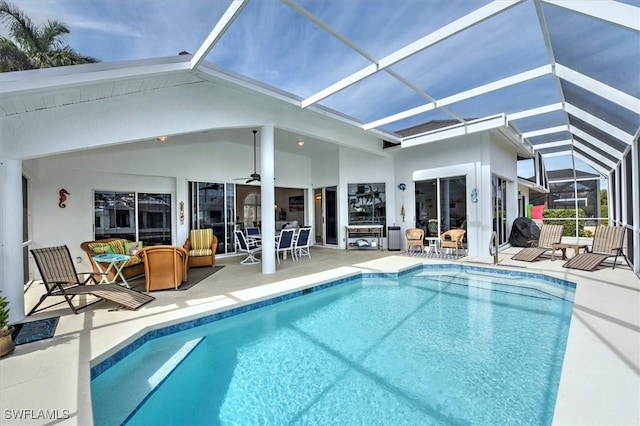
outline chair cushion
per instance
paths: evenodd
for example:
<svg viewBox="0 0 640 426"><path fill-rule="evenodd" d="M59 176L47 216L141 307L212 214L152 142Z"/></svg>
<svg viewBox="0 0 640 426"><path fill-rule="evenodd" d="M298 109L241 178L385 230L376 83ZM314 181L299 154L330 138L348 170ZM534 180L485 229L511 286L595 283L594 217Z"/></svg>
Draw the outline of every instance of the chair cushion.
<svg viewBox="0 0 640 426"><path fill-rule="evenodd" d="M189 256L195 256L193 257L204 256L210 256L214 253L213 252L211 248L207 249L194 249L189 251Z"/></svg>
<svg viewBox="0 0 640 426"><path fill-rule="evenodd" d="M125 263L125 267L132 266L143 262L143 259L135 255L132 255L129 260Z"/></svg>
<svg viewBox="0 0 640 426"><path fill-rule="evenodd" d="M192 249L196 250L207 249L211 250L213 235L212 229L199 229L195 230L190 230L190 241Z"/></svg>

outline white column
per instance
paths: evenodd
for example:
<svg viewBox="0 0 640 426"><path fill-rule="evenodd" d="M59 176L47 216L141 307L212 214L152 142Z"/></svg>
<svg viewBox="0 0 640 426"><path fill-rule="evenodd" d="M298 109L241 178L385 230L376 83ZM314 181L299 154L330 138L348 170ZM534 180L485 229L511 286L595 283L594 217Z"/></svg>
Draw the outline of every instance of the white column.
<svg viewBox="0 0 640 426"><path fill-rule="evenodd" d="M260 164L261 186L261 219L262 225L261 229L262 239L262 273L267 274L275 273L276 268L275 245L275 207L274 162L274 125L264 125L260 131Z"/></svg>
<svg viewBox="0 0 640 426"><path fill-rule="evenodd" d="M9 300L10 315L9 320L11 324L23 320L25 316L24 297L24 292L22 232L23 228L22 209L23 204L22 197L22 161L2 158L0 162L0 273L0 285L1 295Z"/></svg>

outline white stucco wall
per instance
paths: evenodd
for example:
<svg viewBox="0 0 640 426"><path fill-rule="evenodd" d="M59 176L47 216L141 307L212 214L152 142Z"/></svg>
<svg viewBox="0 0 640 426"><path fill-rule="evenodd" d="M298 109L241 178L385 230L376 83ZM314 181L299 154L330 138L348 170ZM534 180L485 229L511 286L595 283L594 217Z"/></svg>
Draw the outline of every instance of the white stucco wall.
<svg viewBox="0 0 640 426"><path fill-rule="evenodd" d="M404 202L406 213L406 221L400 224L403 234L406 229L415 227L415 181L458 176L466 176L467 204L467 236L469 256L489 256L489 244L493 228L492 218L491 179L492 173L497 173L511 183L508 187L509 196L508 203L508 215L510 224L517 215L517 173L515 149L509 146L500 135L485 132L421 145L399 151L395 154L394 164L396 184L404 183L408 186L404 194ZM478 188L478 202L472 204L470 194L474 188ZM402 203L402 198L396 198L395 209L399 213Z"/></svg>
<svg viewBox="0 0 640 426"><path fill-rule="evenodd" d="M33 238L33 247L43 247L57 245L68 245L74 258L79 256L84 264L88 260L80 248L80 242L93 239L93 194L95 190L129 191L171 194L173 203L172 222L173 244L182 245L188 233L188 212L187 181L237 182L233 178L246 176L253 171L253 156L252 147L224 142L196 144L184 146L164 146L155 142L148 142L143 149L139 144L133 149L121 150L117 147L25 161L24 168L31 181L31 234ZM311 158L277 151L275 160L276 168L276 187L307 189L311 184ZM59 191L62 187L70 193L65 208L58 207ZM178 224L178 204L181 200L185 202L185 224ZM38 272L32 264L31 271Z"/></svg>
<svg viewBox="0 0 640 426"><path fill-rule="evenodd" d="M394 162L392 157L382 157L346 149L340 149L340 162L338 196L338 220L339 224L338 235L339 246L345 249L346 239L346 226L348 222L349 213L348 196L348 185L360 183L386 183L385 197L386 207L386 217L387 227L399 221L399 209L394 209L396 193L394 175ZM385 248L386 248L386 240L382 240Z"/></svg>

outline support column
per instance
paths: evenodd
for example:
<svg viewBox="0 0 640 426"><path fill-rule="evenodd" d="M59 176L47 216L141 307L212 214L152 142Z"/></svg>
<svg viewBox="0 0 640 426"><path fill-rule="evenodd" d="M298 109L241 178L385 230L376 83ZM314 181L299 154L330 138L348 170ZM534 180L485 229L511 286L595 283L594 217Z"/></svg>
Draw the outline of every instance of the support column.
<svg viewBox="0 0 640 426"><path fill-rule="evenodd" d="M267 274L275 273L276 268L275 245L275 196L274 173L274 125L264 125L260 131L260 164L261 186L261 218L262 226L261 230L262 240L262 273Z"/></svg>
<svg viewBox="0 0 640 426"><path fill-rule="evenodd" d="M24 319L25 315L24 298L23 254L23 239L22 235L23 225L22 208L23 204L22 191L22 161L2 158L0 162L0 268L0 284L1 296L8 298L10 311L9 322L14 323Z"/></svg>

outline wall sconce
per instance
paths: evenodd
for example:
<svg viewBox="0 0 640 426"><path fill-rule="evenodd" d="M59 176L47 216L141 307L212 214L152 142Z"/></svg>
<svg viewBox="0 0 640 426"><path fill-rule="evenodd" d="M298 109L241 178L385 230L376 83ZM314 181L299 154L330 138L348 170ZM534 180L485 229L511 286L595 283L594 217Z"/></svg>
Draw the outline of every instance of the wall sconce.
<svg viewBox="0 0 640 426"><path fill-rule="evenodd" d="M169 137L162 135L164 136L160 136L156 139L160 142L165 142L168 138Z"/></svg>
<svg viewBox="0 0 640 426"><path fill-rule="evenodd" d="M302 147L304 144L305 143L304 140L300 139L296 142L299 147Z"/></svg>

